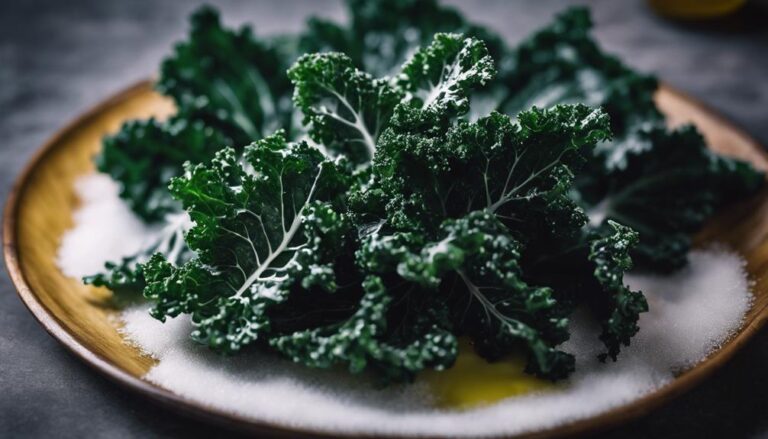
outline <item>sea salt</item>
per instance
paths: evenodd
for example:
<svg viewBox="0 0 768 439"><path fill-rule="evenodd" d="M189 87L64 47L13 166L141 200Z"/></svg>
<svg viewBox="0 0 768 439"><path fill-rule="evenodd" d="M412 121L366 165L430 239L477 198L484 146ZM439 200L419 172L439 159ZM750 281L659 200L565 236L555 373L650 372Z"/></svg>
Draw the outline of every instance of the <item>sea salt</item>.
<svg viewBox="0 0 768 439"><path fill-rule="evenodd" d="M102 270L106 261L116 261L136 253L149 241L160 232L160 228L145 225L118 196L119 186L107 175L97 173L82 177L74 183L81 205L72 216L75 226L64 235L58 253L58 265L64 274L77 278L97 273Z"/></svg>
<svg viewBox="0 0 768 439"><path fill-rule="evenodd" d="M495 435L521 433L592 416L627 403L669 383L679 371L698 363L739 328L751 302L750 286L742 258L721 248L692 251L689 266L670 276L628 274L628 285L645 293L652 310L640 316L640 332L615 363L601 364L594 358L603 348L596 340L599 329L582 313L575 314L571 326L572 337L562 348L577 355L577 372L556 390L510 398L490 406L460 411L435 408L429 386L420 382L375 390L366 376L350 376L342 371L308 369L266 353L253 352L228 358L218 356L189 340L190 324L187 317L174 318L163 324L147 315L148 305L132 306L121 314L125 339L160 361L144 378L179 395L206 405L258 420L330 432L446 436ZM60 268L68 275L79 276L97 271L105 260L134 252L151 232L120 201L113 183L104 176L88 176L78 182L77 189L83 204L75 215L75 226L63 239L59 255Z"/></svg>

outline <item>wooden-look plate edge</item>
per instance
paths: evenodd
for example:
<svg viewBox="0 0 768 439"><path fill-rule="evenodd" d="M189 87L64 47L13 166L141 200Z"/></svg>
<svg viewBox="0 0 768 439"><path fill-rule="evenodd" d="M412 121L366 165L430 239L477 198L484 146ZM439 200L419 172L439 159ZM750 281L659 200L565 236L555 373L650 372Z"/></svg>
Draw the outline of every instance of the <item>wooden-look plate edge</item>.
<svg viewBox="0 0 768 439"><path fill-rule="evenodd" d="M22 302L48 333L62 344L72 353L104 376L128 389L188 416L213 422L223 426L251 433L279 437L361 437L359 433L331 433L324 431L290 427L272 422L260 421L203 405L195 401L178 395L132 375L91 350L66 330L57 318L39 299L28 283L20 266L17 243L17 221L21 196L37 167L61 142L68 134L123 101L152 89L152 80L143 80L121 91L92 108L61 129L37 151L18 176L5 203L3 218L3 254L8 272ZM768 305L753 311L757 315L719 349L693 368L683 373L667 385L632 402L597 415L546 429L514 436L524 438L545 438L569 436L608 429L644 415L685 392L711 375L733 357L768 320ZM739 137L768 163L768 153L747 133L698 100L663 83L659 90L669 97L686 102ZM366 437L380 437L374 434Z"/></svg>

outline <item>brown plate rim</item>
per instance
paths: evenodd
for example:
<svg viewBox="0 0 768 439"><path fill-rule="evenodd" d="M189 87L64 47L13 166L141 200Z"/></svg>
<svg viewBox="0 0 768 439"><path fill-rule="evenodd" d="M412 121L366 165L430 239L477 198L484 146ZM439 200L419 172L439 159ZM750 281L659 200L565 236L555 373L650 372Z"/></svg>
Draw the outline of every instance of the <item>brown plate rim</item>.
<svg viewBox="0 0 768 439"><path fill-rule="evenodd" d="M18 176L6 201L3 216L3 252L8 272L22 302L46 331L77 357L103 375L122 386L181 413L254 434L289 437L361 437L360 433L332 433L325 431L289 427L281 424L257 420L206 406L192 400L180 396L132 375L92 351L67 331L53 313L42 304L26 280L19 263L16 221L18 214L21 196L36 168L61 142L69 133L86 124L101 113L134 96L152 90L153 80L146 79L135 83L94 106L55 133L34 155ZM744 327L728 342L696 366L680 375L669 384L630 403L597 415L546 429L525 433L514 437L537 438L564 437L607 429L640 417L687 391L708 377L729 360L768 321L768 305L757 311L754 320ZM660 89L690 103L708 116L740 137L755 150L766 158L768 154L759 143L742 129L700 101L666 84L661 84ZM384 437L374 434L366 437ZM387 435L385 437L409 437Z"/></svg>

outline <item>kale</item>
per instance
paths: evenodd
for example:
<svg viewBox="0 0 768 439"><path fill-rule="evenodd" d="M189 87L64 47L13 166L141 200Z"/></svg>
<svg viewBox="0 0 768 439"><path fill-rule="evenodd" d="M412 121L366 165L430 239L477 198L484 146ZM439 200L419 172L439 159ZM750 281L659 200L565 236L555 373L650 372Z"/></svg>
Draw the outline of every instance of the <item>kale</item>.
<svg viewBox="0 0 768 439"><path fill-rule="evenodd" d="M521 264L530 281L549 287L556 292L556 297L565 314L569 314L581 306L588 308L595 319L603 327L599 338L607 349L597 357L604 361L609 358L615 361L622 345L627 346L638 330L637 322L641 313L648 311L648 305L642 293L627 288L622 276L633 267L633 261L629 253L638 245L638 233L629 227L610 220L599 227L583 227L579 233L533 247Z"/></svg>
<svg viewBox="0 0 768 439"><path fill-rule="evenodd" d="M438 112L452 111L457 114L465 114L469 106L469 93L472 89L489 81L495 73L493 63L483 42L456 34L436 34L433 43L415 52L395 78L377 78L354 67L352 60L345 54L332 52L303 55L287 73L295 85L294 102L304 115L304 124L308 126L309 136L333 155L343 154L355 163L366 164L372 160L381 134L387 128L397 104L405 102Z"/></svg>
<svg viewBox="0 0 768 439"><path fill-rule="evenodd" d="M126 122L117 133L104 139L102 150L95 158L97 169L107 174L120 185L120 195L138 216L148 222L161 223L168 232L160 235L136 254L117 262L108 262L103 272L85 278L86 282L116 290L144 288L144 279L137 267L158 250L172 261L184 262L192 252L185 248L179 250L180 256L166 253L175 249L164 242L165 237L185 233L177 219L182 208L168 190L168 181L181 173L185 162L197 163L210 160L218 149L229 145L242 146L270 134L278 128L291 129L293 112L290 101L291 85L284 71L290 63L277 43L257 40L248 26L234 32L221 26L218 13L210 7L202 7L192 15L189 39L175 46L174 53L163 61L157 90L173 98L178 113L163 123L154 119Z"/></svg>
<svg viewBox="0 0 768 439"><path fill-rule="evenodd" d="M594 278L598 285L598 289L605 297L597 296L587 299L602 324L601 339L608 348L608 352L599 356L603 360L609 355L615 362L621 345L629 346L631 337L640 330L637 325L639 314L648 311L648 305L641 292L630 290L623 282L623 274L632 268L632 259L628 253L638 244L638 234L631 228L609 220L607 224L613 232L605 237L599 237L590 241L588 259L594 266Z"/></svg>
<svg viewBox="0 0 768 439"><path fill-rule="evenodd" d="M569 197L572 171L584 163L596 143L609 137L608 120L604 113L582 106L558 106L548 110L534 109L520 114L516 124L507 116L496 113L472 123L462 120L451 122L441 121L435 112L403 105L397 109L390 128L383 134L373 165L371 182L363 192L350 197L357 217L370 220L379 217L398 234L429 237L434 243L417 241L413 246L437 257L436 249L445 249L448 244L445 228L454 221L468 221L481 213L494 219L494 229L486 224L489 243L508 242L503 249L491 250L486 248L474 268L452 268L459 281L451 281L439 267L430 266L433 287L445 290L444 297L456 297L454 327L473 338L478 353L495 360L519 346L522 339L530 354L529 370L552 379L564 378L573 367L573 360L553 348L568 337L555 329L564 327L568 318L558 309L555 291L541 287L529 287L528 278L519 266L526 252L579 235L587 220L583 212ZM538 304L549 303L552 311L542 306L532 308L528 320L523 329L511 331L510 317L498 308L486 309L487 305L505 297L519 310L519 297L529 297ZM374 260L363 265L368 269L383 265L374 248L383 246L377 241L388 242L397 250L404 246L392 244L405 239L387 237L366 245L375 247L367 252ZM483 261L484 257L502 258L511 258L505 265L508 278L487 271L499 260ZM413 281L413 266L397 265L396 274L408 281ZM591 279L594 270L588 267L577 274ZM489 333L497 333L501 339L488 339ZM441 258L439 263L450 264L450 258ZM466 256L477 250L465 249L462 255ZM462 315L456 309L470 310ZM477 281L469 275L479 273ZM482 306L473 308L475 301ZM438 284L442 278L447 284Z"/></svg>
<svg viewBox="0 0 768 439"><path fill-rule="evenodd" d="M513 237L507 227L493 214L486 210L478 210L458 219L448 219L441 225L435 241L425 243L421 234L409 232L383 233L377 231L365 239L357 256L363 269L383 275L398 276L407 284L400 283L396 290L411 291L415 288L419 293L437 295L446 309L454 332L471 337L478 353L491 360L499 359L510 352L521 349L529 352L529 372L551 379L565 378L574 368L574 357L553 347L568 338L566 316L560 314L552 289L527 285L518 263L524 246ZM418 308L413 312L423 313ZM440 319L434 323L439 327Z"/></svg>
<svg viewBox="0 0 768 439"><path fill-rule="evenodd" d="M534 109L520 114L516 124L507 116L496 113L472 123L462 119L453 123L430 112L402 105L397 109L390 128L383 135L373 165L374 179L365 192L351 197L359 216L383 215L395 228L431 231L439 224L441 216L456 218L476 209L486 209L505 219L510 226L520 230L518 238L523 241L561 231L559 225L578 230L586 221L583 212L567 197L572 175L570 169L584 162L586 153L599 141L609 137L607 117L601 111L582 106L560 106L547 110ZM369 211L371 206L380 206L381 212Z"/></svg>
<svg viewBox="0 0 768 439"><path fill-rule="evenodd" d="M616 143L630 142L627 138L638 125L663 123L662 118L653 101L653 94L657 87L657 80L652 76L638 73L630 69L615 57L604 53L589 34L592 24L588 10L575 6L556 16L554 22L534 33L515 47L503 61L496 90L499 110L508 114L516 114L533 106L546 107L563 103L580 103L590 106L600 106L611 116L611 126ZM598 153L605 148L601 145L595 149Z"/></svg>
<svg viewBox="0 0 768 439"><path fill-rule="evenodd" d="M293 110L290 101L291 86L284 72L292 61L281 55L281 51L264 40L257 39L250 27L246 26L236 31L222 27L218 13L209 7L202 7L192 15L189 39L175 46L173 54L163 61L157 87L160 92L172 98L181 112L189 119L198 120L227 136L231 145L244 145L264 137L281 128L290 131Z"/></svg>
<svg viewBox="0 0 768 439"><path fill-rule="evenodd" d="M167 185L170 178L179 174L184 163L189 160L195 162L208 159L218 150L226 145L230 140L219 132L198 121L192 121L183 116L177 116L164 123L153 119L126 122L117 134L105 137L101 153L95 157L95 163L98 170L108 174L116 181L120 183L120 196L125 200L129 207L141 217L150 221L162 220L165 215L179 211L181 206L168 194Z"/></svg>
<svg viewBox="0 0 768 439"><path fill-rule="evenodd" d="M162 220L165 214L179 210L177 203L168 195L167 184L170 178L180 174L185 160L195 163L211 159L217 150L229 145L242 146L266 136L280 128L290 130L293 109L290 103L291 84L284 72L291 61L280 55L280 51L256 39L249 27L234 31L222 27L217 11L204 6L192 15L189 40L175 46L174 53L163 61L156 89L174 100L178 113L165 123L153 120L127 122L116 135L106 137L101 153L95 157L98 170L108 174L121 186L121 195L138 215L149 222Z"/></svg>
<svg viewBox="0 0 768 439"><path fill-rule="evenodd" d="M300 53L324 52L328 51L345 53L351 58L353 65L376 76L386 76L398 71L417 49L430 43L436 33L459 33L485 42L493 57L500 58L505 46L500 38L486 28L470 23L455 9L440 5L437 0L346 0L346 5L350 20L349 24L343 25L314 17L307 22L307 29L301 36Z"/></svg>
<svg viewBox="0 0 768 439"><path fill-rule="evenodd" d="M630 252L639 267L656 271L673 271L685 265L691 244L691 237L716 210L728 201L748 196L762 185L763 175L745 162L717 155L710 151L700 134L692 127L670 131L653 98L658 86L656 78L633 71L615 57L604 53L589 34L592 24L587 9L571 8L558 15L553 23L538 31L514 48L502 64L495 86L500 111L513 115L534 105L545 106L573 102L602 107L610 115L613 140L597 145L583 172L578 173L571 197L590 213L593 229L611 219L630 226L640 234L640 241Z"/></svg>
<svg viewBox="0 0 768 439"><path fill-rule="evenodd" d="M144 293L156 302L152 314L161 319L181 313L191 313L195 327L193 338L223 352L232 352L257 339L271 328L265 313L270 307L285 301L293 287L333 292L336 287L333 265L335 255L348 232L344 218L342 194L348 179L343 161L331 161L305 143L287 143L281 131L245 148L241 160L230 147L219 151L211 162L187 166L184 175L173 179L170 188L173 195L183 203L194 223L185 240L196 255L192 260L177 266L159 252L141 267L148 281Z"/></svg>
<svg viewBox="0 0 768 439"><path fill-rule="evenodd" d="M456 358L458 346L455 335L447 328L446 320L440 313L444 310L437 297L432 297L428 304L422 300L422 313L414 316L395 317L402 309L398 302L414 302L409 296L419 292L411 290L403 297L393 296L379 276L369 275L362 282L363 294L352 315L334 323L274 336L269 340L269 345L295 362L311 367L325 368L338 364L345 364L350 372L357 373L367 370L375 371L383 383L411 380L417 372L429 367L439 370L452 366ZM390 324L399 320L399 330L391 331Z"/></svg>
<svg viewBox="0 0 768 439"><path fill-rule="evenodd" d="M295 85L294 101L296 105L304 114L304 122L309 128L309 136L316 142L322 145L331 153L335 155L343 154L356 163L364 163L370 161L375 151L379 134L386 125L394 107L403 97L386 79L375 79L370 75L353 67L351 59L344 54L334 52L303 55L287 73Z"/></svg>
<svg viewBox="0 0 768 439"><path fill-rule="evenodd" d="M601 50L589 34L591 22L586 9L572 8L514 48L506 47L498 36L432 0L347 0L351 23L343 25L313 17L302 34L258 39L247 26L236 32L222 27L216 12L206 7L193 14L191 35L163 63L157 89L174 99L179 112L164 123L153 120L130 122L106 141L96 165L121 184L121 196L142 219L165 224L138 253L106 266L107 270L85 280L121 292L142 289L158 320L189 314L195 340L227 355L252 347L270 350L311 368L345 367L352 373L371 372L385 382L412 380L421 370L451 368L457 356L458 337L469 337L477 354L493 362L515 351L528 354L527 372L552 380L566 379L575 369L574 356L557 347L569 338L568 317L579 307L587 307L601 327L602 360L615 359L638 331L639 315L649 309L643 294L626 286L623 275L635 265L663 272L684 266L693 235L721 205L759 189L765 177L746 163L714 154L692 126L670 131L653 101L657 79L634 71Z"/></svg>
<svg viewBox="0 0 768 439"><path fill-rule="evenodd" d="M715 154L707 148L703 138L693 126L686 126L675 130L656 128L639 133L653 148L642 152L626 151L616 158L622 163L621 168L611 169L593 163L592 168L578 177L576 196L586 208L594 227L612 220L628 225L640 233L640 241L631 254L640 266L656 271L669 272L685 266L691 245L691 238L718 209L729 201L750 195L763 185L764 175L744 162Z"/></svg>
<svg viewBox="0 0 768 439"><path fill-rule="evenodd" d="M207 159L226 144L226 139L218 132L198 121L191 121L180 115L162 123L154 119L127 122L116 135L105 137L102 151L95 159L97 169L108 174L120 184L120 195L131 209L145 219L162 224L160 232L149 238L139 251L120 260L107 262L103 271L84 278L84 283L106 287L116 292L126 291L130 292L141 291L146 284L138 265L148 260L156 251L164 254L174 263L186 261L192 255L182 238L189 226L187 215L181 209L181 205L172 198L167 188L167 181L178 174L186 161L198 162Z"/></svg>
<svg viewBox="0 0 768 439"><path fill-rule="evenodd" d="M496 74L494 63L484 42L476 38L470 37L466 38L460 34L438 33L431 44L416 51L413 55L403 66L397 77L397 84L407 94L406 101L413 101L412 106L416 106L431 113L463 115L469 110L469 95L472 90L489 82Z"/></svg>

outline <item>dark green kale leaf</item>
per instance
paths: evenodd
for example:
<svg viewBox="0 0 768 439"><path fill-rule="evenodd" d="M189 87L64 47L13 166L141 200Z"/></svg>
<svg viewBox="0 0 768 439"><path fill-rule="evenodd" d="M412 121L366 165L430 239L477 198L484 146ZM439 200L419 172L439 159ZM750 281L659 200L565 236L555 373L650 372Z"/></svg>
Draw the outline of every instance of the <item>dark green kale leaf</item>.
<svg viewBox="0 0 768 439"><path fill-rule="evenodd" d="M631 253L639 267L671 272L685 265L691 237L724 202L748 195L761 186L763 177L747 164L714 155L694 128L667 132L665 121L653 101L658 82L653 76L637 73L601 50L589 33L592 26L588 11L583 8L572 8L559 15L552 24L538 31L515 48L502 67L495 86L506 93L498 108L513 114L534 105L550 105L566 102L579 102L603 108L610 116L614 140L597 145L584 170L578 173L573 197L590 211L594 227L609 218L630 226L640 233L640 242Z"/></svg>
<svg viewBox="0 0 768 439"><path fill-rule="evenodd" d="M121 196L140 217L148 222L161 221L166 213L179 211L178 205L168 194L167 185L170 178L179 175L186 160L195 163L211 159L216 151L227 145L246 145L267 135L280 127L289 129L292 110L290 102L291 85L285 72L290 61L279 55L279 51L256 39L248 26L236 32L222 27L217 12L204 6L191 17L192 29L188 40L177 45L173 54L163 62L157 88L174 99L179 113L167 122L152 120L127 122L116 135L105 137L102 151L95 159L98 170L108 174L121 186Z"/></svg>
<svg viewBox="0 0 768 439"><path fill-rule="evenodd" d="M138 264L149 260L135 255L122 258L119 262L109 261L105 263L102 272L86 276L82 278L84 283L98 287L106 287L118 296L115 297L127 296L141 292L145 285L145 280L142 272L138 268Z"/></svg>
<svg viewBox="0 0 768 439"><path fill-rule="evenodd" d="M585 205L593 225L598 226L608 220L615 220L631 227L640 234L640 242L631 253L638 265L660 271L672 271L685 265L691 244L691 237L718 208L733 200L752 194L763 185L764 175L744 162L715 154L708 149L703 138L693 126L688 126L673 130L657 128L640 133L654 148L640 152L626 151L619 158L624 165L621 169L608 170L597 163L577 179L578 192L574 195Z"/></svg>
<svg viewBox="0 0 768 439"><path fill-rule="evenodd" d="M282 51L255 37L250 27L246 26L236 31L224 28L221 24L218 13L210 7L202 7L192 15L189 39L176 45L173 54L163 61L157 87L160 92L173 98L178 108L187 118L200 121L227 136L233 145L246 145L270 134L277 129L282 128L290 132L292 112L290 100L291 86L285 72L292 60L284 57Z"/></svg>
<svg viewBox="0 0 768 439"><path fill-rule="evenodd" d="M580 166L597 142L610 136L607 117L601 111L578 106L559 106L546 110L535 109L520 114L516 124L507 116L496 113L472 123L462 120L451 124L435 117L433 113L406 106L398 107L390 127L382 136L373 167L374 180L366 190L352 196L352 206L362 218L385 218L394 229L431 231L440 225L443 218L459 218L474 210L487 209L496 214L516 233L516 238L525 241L535 239L540 235L572 234L579 230L586 220L582 212L568 197L572 176L571 169Z"/></svg>
<svg viewBox="0 0 768 439"><path fill-rule="evenodd" d="M386 125L396 104L400 102L402 94L385 79L375 79L370 75L355 68L350 58L340 52L303 55L289 71L288 75L295 85L294 102L304 115L304 124L308 126L310 137L335 155L343 154L355 163L365 163L371 160L375 151L379 135Z"/></svg>
<svg viewBox="0 0 768 439"><path fill-rule="evenodd" d="M589 245L589 261L595 265L594 277L600 286L602 294L587 299L602 325L602 332L600 338L609 350L599 357L603 360L608 356L615 361L622 345L629 346L631 338L638 332L639 328L637 324L640 313L648 311L648 305L642 292L630 290L623 282L624 273L632 269L632 259L628 253L638 244L638 234L630 228L609 220L607 224L612 230L612 234L605 237L592 240Z"/></svg>
<svg viewBox="0 0 768 439"><path fill-rule="evenodd" d="M354 65L376 76L393 75L406 60L420 47L429 44L437 33L446 32L454 32L477 38L485 42L494 58L500 57L504 49L503 41L485 27L470 23L454 8L441 5L435 0L347 0L346 3L350 18L349 25L340 25L330 21L314 18L309 20L307 30L301 37L303 53L331 51L346 53L351 59Z"/></svg>
<svg viewBox="0 0 768 439"><path fill-rule="evenodd" d="M654 147L643 133L647 130L665 125L663 117L655 105L654 94L657 88L657 81L654 76L638 73L625 65L617 58L602 51L591 35L592 22L587 8L576 7L569 9L558 15L552 23L534 33L509 52L501 66L498 78L493 87L494 94L500 96L497 109L508 114L515 114L532 106L546 107L564 103L580 103L590 106L601 107L610 117L613 137L611 141L598 144L594 150L594 163L609 170L625 166L621 158L628 152L640 152Z"/></svg>
<svg viewBox="0 0 768 439"><path fill-rule="evenodd" d="M168 180L181 173L185 161L197 162L210 159L216 151L227 145L230 139L199 121L192 121L182 116L176 116L165 122L160 122L154 119L127 122L117 134L105 137L101 153L95 157L95 163L98 170L108 174L120 184L120 196L125 200L129 207L143 219L150 222L162 220L167 214L178 212L181 206L170 195L167 189Z"/></svg>
<svg viewBox="0 0 768 439"><path fill-rule="evenodd" d="M567 339L567 318L561 314L551 289L531 286L523 280L519 262L523 246L510 233L495 215L486 210L472 212L459 219L445 221L441 226L436 241L424 243L420 235L407 232L399 232L390 235L375 233L367 237L358 253L358 261L364 269L383 274L393 271L410 285L416 284L420 294L430 294L422 289L431 289L447 305L454 333L469 335L477 351L487 359L499 359L510 352L521 348L529 353L528 371L553 380L564 378L574 369L574 357L553 347ZM402 285L398 289L408 289Z"/></svg>
<svg viewBox="0 0 768 439"><path fill-rule="evenodd" d="M538 247L547 248L563 240L579 236L587 218L569 196L573 176L570 168L578 169L590 156L595 143L610 136L606 114L583 106L559 106L546 110L535 109L520 114L516 124L507 116L495 113L474 123L453 119L413 105L400 105L381 141L373 163L371 184L350 197L357 216L373 223L377 232L364 241L357 257L362 270L434 289L448 302L455 332L471 336L480 355L494 360L523 346L530 354L529 371L554 379L564 378L573 370L573 358L554 347L566 339L566 308L558 305L554 290L528 282L522 266L523 254ZM594 269L586 265L580 274L588 279L594 276ZM393 296L406 286L390 281Z"/></svg>
<svg viewBox="0 0 768 439"><path fill-rule="evenodd" d="M416 373L429 367L440 370L451 367L457 354L457 342L455 336L445 328L445 319L434 318L435 312L440 306L430 309L407 324L393 330L391 323L395 320L393 313L400 313L400 308L380 277L370 274L362 283L364 293L351 316L328 325L303 330L283 335L276 335L269 340L270 345L296 362L312 367L327 368L337 364L346 364L351 373L358 373L367 370L375 371L383 382L411 381ZM400 317L404 321L408 317Z"/></svg>
<svg viewBox="0 0 768 439"><path fill-rule="evenodd" d="M184 206L195 224L186 237L187 243L197 256L185 264L175 266L159 253L141 267L148 282L144 294L156 303L151 313L159 319L184 313L191 314L194 327L193 338L223 352L233 352L252 342L262 339L272 329L268 309L286 300L294 288L334 292L336 287L333 265L347 233L348 223L344 217L343 193L349 181L344 163L327 160L320 152L304 143L286 143L283 131L246 147L241 162L232 148L221 150L210 163L187 166L184 175L172 179L170 191Z"/></svg>
<svg viewBox="0 0 768 439"><path fill-rule="evenodd" d="M595 107L600 106L611 116L611 127L617 142L621 142L633 132L636 126L660 123L662 118L653 101L653 95L658 83L653 76L640 74L625 66L618 58L604 53L590 35L592 24L587 8L576 7L567 10L557 16L553 23L537 31L514 48L503 61L497 83L499 95L503 96L497 108L506 114L516 114L533 106L544 107L565 103L580 103Z"/></svg>
<svg viewBox="0 0 768 439"><path fill-rule="evenodd" d="M491 80L495 72L492 61L482 41L455 34L437 34L431 45L417 51L398 76L395 85L388 78L376 79L354 67L351 59L343 54L333 52L303 55L289 71L289 76L295 85L294 102L304 114L304 122L308 127L310 137L335 155L343 154L359 165L368 163L374 155L381 134L389 124L395 107L401 103L435 113L435 118L464 114L469 110L469 91Z"/></svg>
<svg viewBox="0 0 768 439"><path fill-rule="evenodd" d="M469 92L493 79L496 73L493 61L485 44L476 38L466 38L460 34L437 33L430 45L417 51L403 66L396 78L398 86L407 93L406 100L422 109L444 114L464 115L469 111Z"/></svg>
<svg viewBox="0 0 768 439"><path fill-rule="evenodd" d="M185 262L192 256L184 241L183 235L189 227L189 222L179 203L172 198L166 186L171 177L181 174L185 161L198 162L208 160L216 151L224 146L228 140L218 132L197 121L191 121L181 116L175 116L165 123L154 119L127 122L117 134L105 138L102 151L95 159L97 169L108 174L120 184L120 196L143 220L162 224L160 232L152 235L137 253L114 262L107 262L102 272L84 278L85 283L106 287L118 294L140 292L144 285L144 279L138 265L147 261L155 252L164 253L173 264Z"/></svg>
<svg viewBox="0 0 768 439"><path fill-rule="evenodd" d="M552 288L560 306L566 315L584 304L603 328L600 338L608 350L598 357L602 360L609 358L616 359L622 345L629 346L631 338L637 333L639 315L649 309L642 292L630 290L624 283L623 275L633 267L630 253L638 243L638 233L630 228L613 221L608 221L598 228L584 227L578 235L530 247L521 263L527 280Z"/></svg>
<svg viewBox="0 0 768 439"><path fill-rule="evenodd" d="M227 145L244 145L261 138L281 127L290 129L293 110L290 101L291 86L285 71L292 61L277 39L258 41L247 26L236 32L222 27L217 11L205 6L192 15L189 39L177 45L172 55L163 62L157 88L174 99L179 113L166 122L152 120L127 122L117 134L105 138L101 153L95 159L98 170L110 175L120 186L120 195L138 216L148 222L164 222L166 228L178 223L165 220L176 216L180 210L179 203L170 196L167 187L170 178L180 175L185 161L196 163L210 160L216 151ZM85 282L108 287L114 291L141 288L144 282L141 272L136 270L138 264L145 262L154 251L163 251L163 237L149 243L142 251L121 261L107 263L104 272L88 277ZM189 255L190 251L183 249L180 254Z"/></svg>

